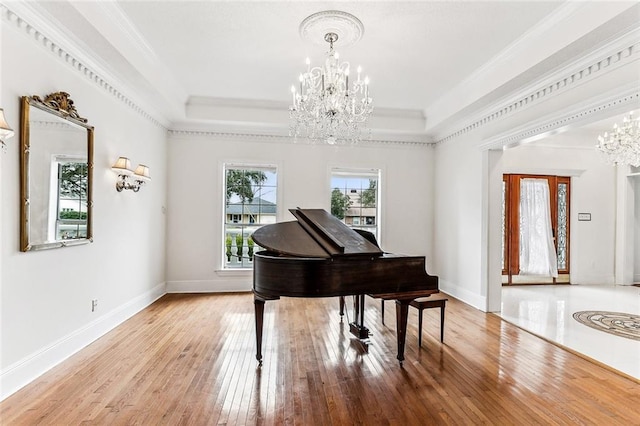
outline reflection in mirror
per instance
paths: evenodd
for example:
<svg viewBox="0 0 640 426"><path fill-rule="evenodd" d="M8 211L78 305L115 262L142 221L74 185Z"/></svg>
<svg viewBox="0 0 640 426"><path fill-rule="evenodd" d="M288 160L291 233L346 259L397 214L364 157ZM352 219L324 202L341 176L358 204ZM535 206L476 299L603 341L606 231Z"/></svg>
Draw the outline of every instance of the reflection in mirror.
<svg viewBox="0 0 640 426"><path fill-rule="evenodd" d="M86 125L86 120L79 117L66 93L61 92L46 96L44 101L35 96L22 98L21 145L21 188L22 196L21 251L46 249L86 243L92 241L91 222L91 186L93 139L93 127Z"/></svg>

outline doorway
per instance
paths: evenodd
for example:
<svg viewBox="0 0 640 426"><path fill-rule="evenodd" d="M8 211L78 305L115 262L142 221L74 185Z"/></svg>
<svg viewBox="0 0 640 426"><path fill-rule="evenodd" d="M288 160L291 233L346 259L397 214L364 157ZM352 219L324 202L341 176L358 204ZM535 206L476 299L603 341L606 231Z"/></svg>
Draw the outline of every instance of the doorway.
<svg viewBox="0 0 640 426"><path fill-rule="evenodd" d="M569 257L570 249L570 225L569 221L570 213L570 177L562 176L516 174L503 174L502 203L502 285L526 284L547 284L570 283ZM546 181L548 185L548 194L549 204L547 221L550 225L557 266L557 277L529 273L527 268L523 268L521 255L526 244L523 237L523 212L521 212L521 201L524 179L536 179Z"/></svg>

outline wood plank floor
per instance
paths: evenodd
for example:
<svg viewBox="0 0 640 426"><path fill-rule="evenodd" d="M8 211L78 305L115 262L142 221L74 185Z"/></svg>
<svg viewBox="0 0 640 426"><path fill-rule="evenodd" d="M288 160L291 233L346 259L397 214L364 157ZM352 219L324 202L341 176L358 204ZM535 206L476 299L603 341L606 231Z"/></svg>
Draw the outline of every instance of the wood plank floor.
<svg viewBox="0 0 640 426"><path fill-rule="evenodd" d="M347 319L340 323L337 299L284 299L265 304L264 366L259 368L255 359L255 336L252 294L208 295L167 295L137 315L1 403L0 424L9 425L140 424L314 425L389 424L475 424L526 425L541 424L640 425L640 384L568 352L508 324L495 315L483 313L451 298L447 306L445 344L439 343L439 310L426 309L422 350L417 347L417 312L410 308L405 365L401 368L396 359L394 303L387 303L386 326L380 323L380 302L368 298L365 319L373 334L367 346L349 335Z"/></svg>

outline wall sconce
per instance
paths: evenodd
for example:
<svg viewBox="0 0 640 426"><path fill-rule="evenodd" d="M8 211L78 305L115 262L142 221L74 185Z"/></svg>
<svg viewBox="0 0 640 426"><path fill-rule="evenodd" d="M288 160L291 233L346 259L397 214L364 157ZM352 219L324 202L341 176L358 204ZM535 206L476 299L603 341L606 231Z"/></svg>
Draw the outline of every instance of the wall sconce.
<svg viewBox="0 0 640 426"><path fill-rule="evenodd" d="M5 139L9 139L14 135L14 131L10 127L6 121L4 114L4 110L0 107L0 141L3 152L6 146Z"/></svg>
<svg viewBox="0 0 640 426"><path fill-rule="evenodd" d="M149 168L145 165L139 164L133 172L131 169L131 164L129 159L125 157L119 157L115 164L111 167L113 171L118 174L118 179L116 183L116 189L119 193L123 190L131 190L137 193L146 182L151 180L149 172Z"/></svg>

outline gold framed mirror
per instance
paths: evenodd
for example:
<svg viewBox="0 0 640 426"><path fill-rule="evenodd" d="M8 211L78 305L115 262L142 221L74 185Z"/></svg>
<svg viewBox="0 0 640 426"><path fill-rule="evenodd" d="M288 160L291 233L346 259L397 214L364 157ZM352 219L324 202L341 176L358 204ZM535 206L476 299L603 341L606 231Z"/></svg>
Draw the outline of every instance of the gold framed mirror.
<svg viewBox="0 0 640 426"><path fill-rule="evenodd" d="M85 244L93 241L92 221L93 127L87 124L87 120L78 114L67 92L55 92L42 99L38 96L22 96L21 101L20 154L20 187L21 199L20 250L24 252Z"/></svg>

